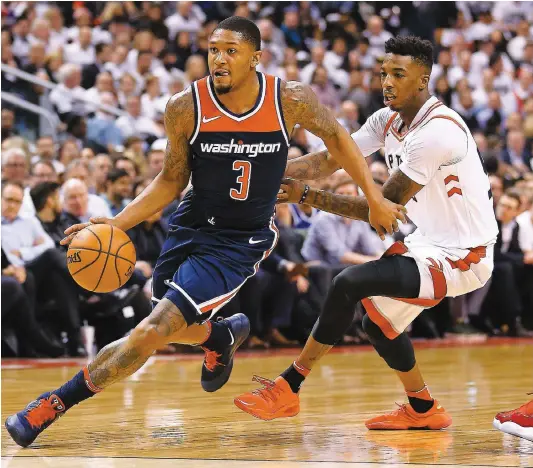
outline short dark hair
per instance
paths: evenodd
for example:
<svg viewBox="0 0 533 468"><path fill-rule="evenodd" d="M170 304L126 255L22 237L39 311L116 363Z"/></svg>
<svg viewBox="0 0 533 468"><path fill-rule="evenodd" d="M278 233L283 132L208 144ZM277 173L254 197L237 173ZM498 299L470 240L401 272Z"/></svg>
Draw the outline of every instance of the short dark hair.
<svg viewBox="0 0 533 468"><path fill-rule="evenodd" d="M317 65L314 70L311 77L311 83L314 83L315 77L318 71L321 70L325 70L327 74L328 73L326 67L322 65Z"/></svg>
<svg viewBox="0 0 533 468"><path fill-rule="evenodd" d="M121 161L126 161L135 165L135 163L132 159L125 156L120 156L115 159L114 160L113 164L116 168L117 163Z"/></svg>
<svg viewBox="0 0 533 468"><path fill-rule="evenodd" d="M41 211L44 207L49 197L56 191L60 188L60 184L53 182L42 182L30 190L30 195L34 205L37 212Z"/></svg>
<svg viewBox="0 0 533 468"><path fill-rule="evenodd" d="M75 127L76 127L85 120L85 117L80 115L72 115L67 121L67 132L71 134Z"/></svg>
<svg viewBox="0 0 533 468"><path fill-rule="evenodd" d="M116 23L117 24L126 24L130 25L131 24L128 16L126 15L116 15L115 17L114 15L110 21L110 24Z"/></svg>
<svg viewBox="0 0 533 468"><path fill-rule="evenodd" d="M498 158L494 155L488 154L483 157L484 161L484 167L488 174L491 175L497 176L503 182L502 178L498 175L496 173L498 172L499 166L499 162Z"/></svg>
<svg viewBox="0 0 533 468"><path fill-rule="evenodd" d="M139 186L143 185L144 184L149 180L145 179L141 179L137 181L136 181L133 186L133 190L132 193L135 194ZM151 180L150 181L151 183Z"/></svg>
<svg viewBox="0 0 533 468"><path fill-rule="evenodd" d="M495 52L490 56L489 61L489 67L493 67L500 59L501 57L501 53L497 52Z"/></svg>
<svg viewBox="0 0 533 468"><path fill-rule="evenodd" d="M117 166L117 163L121 161L126 161L131 164L132 164L135 170L136 174L140 173L137 165L135 161L125 156L121 156L116 159L115 160L113 164L114 168L118 167Z"/></svg>
<svg viewBox="0 0 533 468"><path fill-rule="evenodd" d="M96 55L99 55L103 50L104 52L105 47L109 44L102 42L95 44L95 51Z"/></svg>
<svg viewBox="0 0 533 468"><path fill-rule="evenodd" d="M421 39L421 38L414 36L408 36L402 37L394 37L386 41L385 46L385 53L389 53L406 56L411 56L415 61L424 66L425 66L430 72L433 64L433 46L430 41Z"/></svg>
<svg viewBox="0 0 533 468"><path fill-rule="evenodd" d="M139 142L143 142L144 140L140 137L136 135L133 135L126 138L123 143L124 147L128 149L128 148L134 144Z"/></svg>
<svg viewBox="0 0 533 468"><path fill-rule="evenodd" d="M252 45L257 52L261 47L261 35L259 29L256 24L247 18L236 16L232 16L220 22L217 26L214 31L219 30L219 29L233 31L241 34L244 40Z"/></svg>
<svg viewBox="0 0 533 468"><path fill-rule="evenodd" d="M123 169L113 169L108 173L107 177L107 181L113 183L117 181L119 179L123 177L130 177L128 173Z"/></svg>
<svg viewBox="0 0 533 468"><path fill-rule="evenodd" d="M522 203L520 190L519 192L515 187L511 187L504 192L503 195L508 197L517 201L518 205L517 209L518 207L519 209Z"/></svg>
<svg viewBox="0 0 533 468"><path fill-rule="evenodd" d="M157 57L161 60L162 59L167 55L177 55L175 51L167 46L165 46L160 52Z"/></svg>
<svg viewBox="0 0 533 468"><path fill-rule="evenodd" d="M12 44L14 39L14 36L12 32L8 26L2 26L1 31L2 33L7 32L8 32L10 40L11 45Z"/></svg>

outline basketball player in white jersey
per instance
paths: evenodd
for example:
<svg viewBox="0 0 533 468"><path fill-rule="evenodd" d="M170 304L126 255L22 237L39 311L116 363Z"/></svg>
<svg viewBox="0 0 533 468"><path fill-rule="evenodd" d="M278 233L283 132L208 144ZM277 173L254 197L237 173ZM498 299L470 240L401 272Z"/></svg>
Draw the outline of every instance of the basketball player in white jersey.
<svg viewBox="0 0 533 468"><path fill-rule="evenodd" d="M433 306L447 296L458 296L482 287L490 278L493 268L493 248L497 235L497 225L493 211L489 181L472 135L461 117L428 92L433 54L431 43L415 37L397 37L386 42L386 56L381 69L381 77L385 108L374 113L360 130L351 135L365 157L384 147L390 177L382 189L387 199L406 206L408 216L418 228L404 242L393 244L380 260L347 268L333 280L323 311L298 359L274 381L256 377L265 387L235 398L235 404L244 411L265 420L296 415L299 411L299 389L305 378L317 362L343 335L353 320L355 303L361 300L366 310L363 326L377 352L398 375L404 386L409 402L390 413L366 421L368 429L443 429L452 423L451 417L430 394L416 362L412 344L404 329L426 308ZM279 201L305 203L325 211L368 222L368 207L364 197L348 197L313 189L296 180L286 180ZM325 150L289 161L286 172L287 177L305 180L325 177L340 168Z"/></svg>

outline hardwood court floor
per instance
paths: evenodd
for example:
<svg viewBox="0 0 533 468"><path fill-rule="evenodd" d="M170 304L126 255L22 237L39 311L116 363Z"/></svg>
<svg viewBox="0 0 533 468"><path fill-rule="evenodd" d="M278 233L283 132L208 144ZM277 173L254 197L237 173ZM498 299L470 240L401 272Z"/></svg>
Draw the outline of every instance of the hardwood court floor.
<svg viewBox="0 0 533 468"><path fill-rule="evenodd" d="M302 411L297 417L269 422L257 420L239 411L233 404L233 396L256 386L250 379L254 373L273 378L290 363L298 350L238 354L232 380L216 394L203 393L199 382L201 355L152 358L137 374L76 407L42 434L29 449L19 449L2 428L2 467L19 468L49 467L58 468L198 468L225 467L248 468L297 468L407 466L533 466L533 443L503 434L491 427L495 412L517 407L529 398L525 393L533 391L533 340L517 342L491 341L488 345L451 347L436 343L417 351L418 360L433 393L454 417L454 425L447 431L371 432L364 427L364 419L395 407L394 401L403 402L402 390L394 375L371 349L346 348L330 354L306 381L302 394ZM43 391L55 388L76 372L81 361L44 361L3 361L2 366L2 421Z"/></svg>

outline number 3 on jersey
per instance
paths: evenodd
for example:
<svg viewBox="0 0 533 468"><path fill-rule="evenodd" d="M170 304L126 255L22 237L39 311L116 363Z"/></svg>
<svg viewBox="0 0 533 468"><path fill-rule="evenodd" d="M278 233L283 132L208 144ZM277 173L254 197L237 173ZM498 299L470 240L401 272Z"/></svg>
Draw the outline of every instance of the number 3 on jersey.
<svg viewBox="0 0 533 468"><path fill-rule="evenodd" d="M237 177L236 181L239 185L239 189L232 188L230 191L230 197L233 199L243 201L248 198L249 188L251 173L251 164L249 161L237 160L233 162L233 171L239 171L242 173Z"/></svg>

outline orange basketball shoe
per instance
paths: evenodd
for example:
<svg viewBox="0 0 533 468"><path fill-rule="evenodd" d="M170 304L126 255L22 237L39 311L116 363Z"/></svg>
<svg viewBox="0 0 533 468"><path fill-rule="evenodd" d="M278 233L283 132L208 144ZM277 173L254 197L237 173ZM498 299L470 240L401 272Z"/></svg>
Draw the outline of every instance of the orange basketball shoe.
<svg viewBox="0 0 533 468"><path fill-rule="evenodd" d="M264 386L259 389L239 395L234 400L235 405L243 411L248 413L257 418L265 420L270 420L283 417L289 417L296 416L300 411L298 394L292 391L287 381L281 376L277 377L274 381L264 378L255 375L252 380L258 382Z"/></svg>
<svg viewBox="0 0 533 468"><path fill-rule="evenodd" d="M493 421L493 426L500 431L523 438L528 440L533 441L533 399L527 403L514 410L505 412L501 412L496 415Z"/></svg>
<svg viewBox="0 0 533 468"><path fill-rule="evenodd" d="M366 427L371 430L397 430L420 429L439 430L447 427L452 424L452 418L435 399L432 408L424 413L418 413L414 411L410 404L400 404L398 409L390 413L372 418L365 422Z"/></svg>

